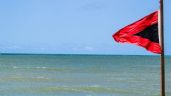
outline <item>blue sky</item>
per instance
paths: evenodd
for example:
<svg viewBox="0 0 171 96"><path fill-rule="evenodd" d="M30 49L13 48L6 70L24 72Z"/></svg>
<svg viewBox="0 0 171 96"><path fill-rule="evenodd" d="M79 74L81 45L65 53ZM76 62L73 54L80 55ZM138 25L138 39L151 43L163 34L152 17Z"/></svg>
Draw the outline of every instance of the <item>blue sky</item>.
<svg viewBox="0 0 171 96"><path fill-rule="evenodd" d="M159 9L159 5L158 0L1 0L0 3L0 53L29 53L62 54L120 54L143 55L149 55L153 54L140 47L134 45L128 44L120 44L115 42L112 37L112 34L117 31L121 28L145 16L154 11ZM171 29L169 28L171 24L171 13L169 9L171 9L171 0L165 0L165 47L167 55L171 55L171 38L170 40L171 33Z"/></svg>

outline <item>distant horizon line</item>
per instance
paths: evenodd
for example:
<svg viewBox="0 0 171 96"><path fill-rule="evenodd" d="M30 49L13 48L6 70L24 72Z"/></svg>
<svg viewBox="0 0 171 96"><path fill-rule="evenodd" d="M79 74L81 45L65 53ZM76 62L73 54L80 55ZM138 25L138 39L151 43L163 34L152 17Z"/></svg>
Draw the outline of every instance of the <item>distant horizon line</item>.
<svg viewBox="0 0 171 96"><path fill-rule="evenodd" d="M82 54L74 53L70 54L62 53L64 54L60 53L61 54L55 53L0 53L0 55L81 55L94 56L100 56L104 55L109 56L161 56L157 54L151 55L147 54L149 55L139 54ZM167 56L171 56L171 55L164 55Z"/></svg>

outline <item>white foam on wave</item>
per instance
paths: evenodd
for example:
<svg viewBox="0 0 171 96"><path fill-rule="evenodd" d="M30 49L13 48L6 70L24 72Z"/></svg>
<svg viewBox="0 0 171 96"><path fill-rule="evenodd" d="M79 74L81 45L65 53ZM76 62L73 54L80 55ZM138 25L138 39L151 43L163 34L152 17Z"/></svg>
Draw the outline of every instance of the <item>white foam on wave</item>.
<svg viewBox="0 0 171 96"><path fill-rule="evenodd" d="M35 67L38 69L46 69L48 67Z"/></svg>
<svg viewBox="0 0 171 96"><path fill-rule="evenodd" d="M90 85L92 86L88 86L91 87L102 87L99 85Z"/></svg>
<svg viewBox="0 0 171 96"><path fill-rule="evenodd" d="M39 79L49 79L49 78L42 76L39 76L35 78Z"/></svg>
<svg viewBox="0 0 171 96"><path fill-rule="evenodd" d="M14 66L13 65L13 69L16 69L20 67Z"/></svg>

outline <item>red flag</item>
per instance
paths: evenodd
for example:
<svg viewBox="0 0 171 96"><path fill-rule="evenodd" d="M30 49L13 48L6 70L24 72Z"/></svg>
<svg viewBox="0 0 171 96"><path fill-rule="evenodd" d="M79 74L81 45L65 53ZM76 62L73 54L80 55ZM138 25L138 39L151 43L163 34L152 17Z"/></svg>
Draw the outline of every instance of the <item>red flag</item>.
<svg viewBox="0 0 171 96"><path fill-rule="evenodd" d="M158 11L157 11L155 12L154 12L137 21L136 22L129 25L121 29L113 35L114 40L116 40L117 42L126 43L124 42L131 43L132 43L145 48L145 49L154 53L160 54L161 52L161 48L159 43L158 28Z"/></svg>

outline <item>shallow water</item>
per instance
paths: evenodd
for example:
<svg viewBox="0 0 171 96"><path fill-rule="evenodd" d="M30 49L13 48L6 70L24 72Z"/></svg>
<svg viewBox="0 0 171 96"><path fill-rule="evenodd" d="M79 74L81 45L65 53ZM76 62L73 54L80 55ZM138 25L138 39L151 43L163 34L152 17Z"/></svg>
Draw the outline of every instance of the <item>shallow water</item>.
<svg viewBox="0 0 171 96"><path fill-rule="evenodd" d="M38 55L0 55L0 96L160 96L160 58L157 56L113 56L103 55L99 56L95 55ZM171 63L171 57L166 57L166 82L167 96L171 95L171 73L171 66L170 61Z"/></svg>

